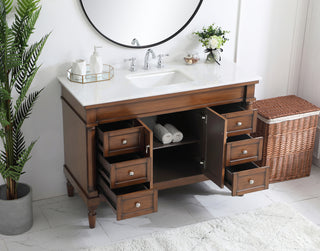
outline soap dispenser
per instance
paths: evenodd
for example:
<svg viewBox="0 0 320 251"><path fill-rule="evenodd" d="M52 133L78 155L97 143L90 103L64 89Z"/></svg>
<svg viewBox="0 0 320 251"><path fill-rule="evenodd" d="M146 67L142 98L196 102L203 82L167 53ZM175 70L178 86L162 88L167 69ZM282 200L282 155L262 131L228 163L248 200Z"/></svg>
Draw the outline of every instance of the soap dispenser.
<svg viewBox="0 0 320 251"><path fill-rule="evenodd" d="M102 73L103 69L103 65L102 60L97 50L98 48L102 48L98 46L94 46L94 51L90 58L90 67L91 73L95 74Z"/></svg>

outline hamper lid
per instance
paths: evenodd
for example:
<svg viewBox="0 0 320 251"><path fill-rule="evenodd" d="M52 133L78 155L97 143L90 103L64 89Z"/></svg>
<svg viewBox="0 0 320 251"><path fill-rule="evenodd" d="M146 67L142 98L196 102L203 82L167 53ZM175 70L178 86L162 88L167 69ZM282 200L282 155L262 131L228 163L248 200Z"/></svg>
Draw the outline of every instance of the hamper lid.
<svg viewBox="0 0 320 251"><path fill-rule="evenodd" d="M318 112L319 115L320 108L303 99L298 97L294 95L288 95L290 96L285 96L255 101L252 108L258 109L258 114L264 118L270 120L278 118L307 113Z"/></svg>

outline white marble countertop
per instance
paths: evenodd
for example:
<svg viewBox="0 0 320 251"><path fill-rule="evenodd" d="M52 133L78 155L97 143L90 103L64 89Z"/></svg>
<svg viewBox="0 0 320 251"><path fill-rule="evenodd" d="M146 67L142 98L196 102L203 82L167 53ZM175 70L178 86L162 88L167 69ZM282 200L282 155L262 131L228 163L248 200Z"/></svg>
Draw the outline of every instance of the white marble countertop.
<svg viewBox="0 0 320 251"><path fill-rule="evenodd" d="M130 72L129 70L115 69L113 79L107 81L84 84L80 84L69 81L66 76L62 76L58 77L59 82L84 106L88 106L126 100L181 92L228 85L253 81L258 81L262 78L258 76L240 68L235 64L227 61L223 61L220 66L216 64L199 63L194 65L189 65L169 63L162 69L153 68L148 71L139 68L136 72ZM175 84L154 87L142 88L138 87L131 83L128 77L133 74L150 73L155 73L173 70L180 71L192 79L193 80Z"/></svg>

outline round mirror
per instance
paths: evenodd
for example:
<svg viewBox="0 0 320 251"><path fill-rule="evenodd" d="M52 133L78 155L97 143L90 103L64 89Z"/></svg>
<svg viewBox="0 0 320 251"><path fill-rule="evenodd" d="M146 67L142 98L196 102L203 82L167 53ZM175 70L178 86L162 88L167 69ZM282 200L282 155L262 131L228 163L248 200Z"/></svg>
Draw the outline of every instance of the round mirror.
<svg viewBox="0 0 320 251"><path fill-rule="evenodd" d="M119 45L132 48L144 48L157 45L167 41L175 36L187 26L196 14L201 5L203 0L125 0L80 0L83 9L89 21L100 34L109 40Z"/></svg>

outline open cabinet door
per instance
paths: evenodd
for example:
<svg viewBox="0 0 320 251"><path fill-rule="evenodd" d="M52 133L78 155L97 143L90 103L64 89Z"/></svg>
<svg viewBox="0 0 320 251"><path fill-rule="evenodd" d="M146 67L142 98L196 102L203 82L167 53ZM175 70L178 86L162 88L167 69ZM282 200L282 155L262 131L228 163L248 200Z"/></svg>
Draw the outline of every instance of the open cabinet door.
<svg viewBox="0 0 320 251"><path fill-rule="evenodd" d="M143 126L142 131L142 136L140 144L141 146L141 152L144 152L146 157L148 157L152 158L153 156L153 133L151 129L142 121L139 119L136 120Z"/></svg>
<svg viewBox="0 0 320 251"><path fill-rule="evenodd" d="M147 176L150 177L150 187L148 188L152 189L153 187L153 133L151 129L142 121L139 119L137 119L139 122L143 127L142 132L141 144L141 152L143 152L148 159L148 164L150 167L148 170L149 174L148 172Z"/></svg>
<svg viewBox="0 0 320 251"><path fill-rule="evenodd" d="M205 124L204 128L205 144L205 169L204 174L210 179L217 185L223 189L224 183L224 175L225 171L224 164L225 155L226 133L227 123L226 119L216 112L209 108L206 108L205 113Z"/></svg>

